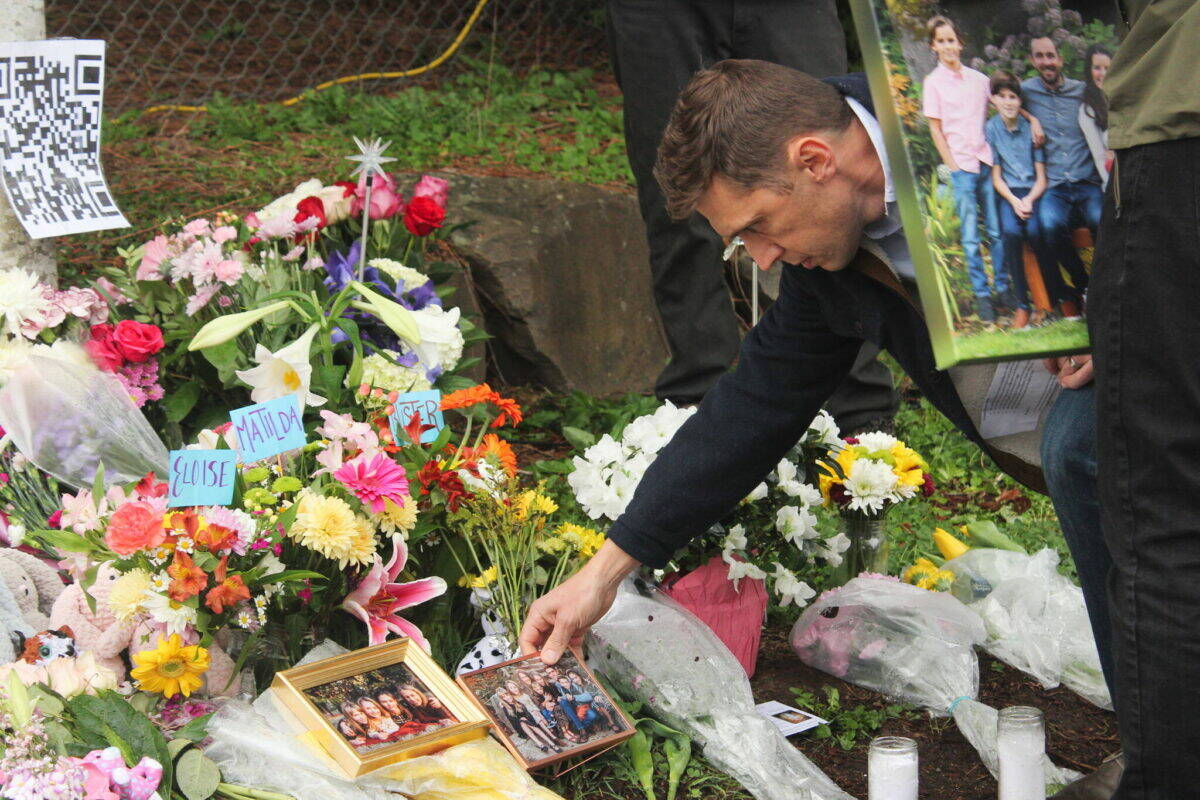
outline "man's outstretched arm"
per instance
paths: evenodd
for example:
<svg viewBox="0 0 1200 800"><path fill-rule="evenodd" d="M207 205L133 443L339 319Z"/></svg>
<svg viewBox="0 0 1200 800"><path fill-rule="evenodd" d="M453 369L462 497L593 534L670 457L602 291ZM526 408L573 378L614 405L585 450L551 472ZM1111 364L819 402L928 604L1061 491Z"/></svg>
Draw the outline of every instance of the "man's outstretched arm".
<svg viewBox="0 0 1200 800"><path fill-rule="evenodd" d="M817 300L805 288L801 266L784 268L778 299L744 341L736 371L724 376L709 393L696 414L684 424L646 472L624 514L613 525L603 549L580 572L534 604L519 639L524 653L542 649L544 660L552 663L567 645L577 642L611 605L619 581L641 564L656 568L664 566L673 553L724 516L761 481L797 441L824 402L850 370L862 341L832 333L819 310Z"/></svg>

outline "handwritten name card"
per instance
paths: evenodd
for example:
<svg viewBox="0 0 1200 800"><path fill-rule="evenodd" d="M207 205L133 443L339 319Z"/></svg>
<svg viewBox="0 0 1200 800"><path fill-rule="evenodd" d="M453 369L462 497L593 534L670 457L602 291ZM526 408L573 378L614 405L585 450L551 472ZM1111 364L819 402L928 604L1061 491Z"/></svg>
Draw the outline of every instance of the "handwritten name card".
<svg viewBox="0 0 1200 800"><path fill-rule="evenodd" d="M411 423L415 414L419 413L422 426L434 426L422 434L420 443L425 444L435 441L445 424L444 415L441 409L441 393L437 390L420 391L400 395L394 404L395 409L389 420L392 434L397 443L405 443L409 439L402 429Z"/></svg>
<svg viewBox="0 0 1200 800"><path fill-rule="evenodd" d="M238 448L242 461L247 463L257 461L277 454L302 447L306 444L306 436L296 395L289 395L277 399L233 410L230 415L237 438Z"/></svg>
<svg viewBox="0 0 1200 800"><path fill-rule="evenodd" d="M237 453L231 450L174 450L169 453L168 506L173 507L201 505L227 505L232 501L236 476Z"/></svg>

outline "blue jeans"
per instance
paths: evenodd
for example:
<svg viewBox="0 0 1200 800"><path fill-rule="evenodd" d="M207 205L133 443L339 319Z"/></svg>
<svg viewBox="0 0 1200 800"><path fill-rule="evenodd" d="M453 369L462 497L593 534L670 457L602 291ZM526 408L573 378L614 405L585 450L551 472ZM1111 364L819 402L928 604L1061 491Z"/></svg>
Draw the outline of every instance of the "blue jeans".
<svg viewBox="0 0 1200 800"><path fill-rule="evenodd" d="M1006 267L1018 307L1029 310L1029 297L1024 265L1023 243L1028 241L1035 254L1044 283L1049 270L1058 268L1045 245L1038 219L1038 200L1034 204L1033 213L1027 221L1021 219L1007 200L997 197L1000 218L1001 236ZM1022 188L1009 187L1014 196L1022 199L1032 190L1028 187Z"/></svg>
<svg viewBox="0 0 1200 800"><path fill-rule="evenodd" d="M1099 225L1103 201L1103 192L1098 184L1082 181L1058 184L1049 188L1040 200L1039 209L1041 229L1056 263L1065 268L1074 286L1073 290L1058 281L1063 286L1064 296L1057 298L1051 297L1052 302L1077 299L1083 294L1088 282L1088 274L1071 239L1073 229L1084 226L1090 230L1094 240Z"/></svg>
<svg viewBox="0 0 1200 800"><path fill-rule="evenodd" d="M983 207L984 219L992 259L995 292L1002 293L1008 289L1008 277L1005 270L999 219L996 207L996 196L991 178L990 168L981 163L978 174L958 169L950 174L961 230L960 235L972 288L976 297L985 298L990 297L991 291L980 248L979 223L979 208Z"/></svg>
<svg viewBox="0 0 1200 800"><path fill-rule="evenodd" d="M1100 519L1096 449L1096 407L1094 384L1076 390L1063 390L1049 412L1043 428L1041 454L1044 476L1067 544L1075 563L1107 685L1111 695L1115 697L1114 684L1113 632L1107 589L1107 584L1113 561L1104 537Z"/></svg>

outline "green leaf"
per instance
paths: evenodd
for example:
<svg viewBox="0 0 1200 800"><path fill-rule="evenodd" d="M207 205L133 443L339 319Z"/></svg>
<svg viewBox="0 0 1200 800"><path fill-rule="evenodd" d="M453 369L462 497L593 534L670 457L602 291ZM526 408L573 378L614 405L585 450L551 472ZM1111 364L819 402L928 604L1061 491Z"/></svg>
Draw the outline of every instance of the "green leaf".
<svg viewBox="0 0 1200 800"><path fill-rule="evenodd" d="M86 553L92 552L95 548L85 537L70 530L64 529L48 529L35 531L31 537L36 539L39 543L50 546L60 551Z"/></svg>
<svg viewBox="0 0 1200 800"><path fill-rule="evenodd" d="M587 431L572 426L564 425L562 429L564 438L577 449L583 450L597 443L595 435Z"/></svg>
<svg viewBox="0 0 1200 800"><path fill-rule="evenodd" d="M103 461L99 461L93 480L92 494L92 498L98 512L100 503L104 496L106 486L105 479L105 470Z"/></svg>
<svg viewBox="0 0 1200 800"><path fill-rule="evenodd" d="M180 755L182 751L192 746L194 742L188 738L181 737L170 740L167 744L168 751L173 760ZM204 716L205 721L212 714ZM178 736L178 732L175 734Z"/></svg>
<svg viewBox="0 0 1200 800"><path fill-rule="evenodd" d="M326 576L320 573L312 571L299 569L287 570L263 577L257 582L260 584L270 584L288 581L308 579L313 580L325 580Z"/></svg>
<svg viewBox="0 0 1200 800"><path fill-rule="evenodd" d="M29 723L32 717L33 707L26 688L15 669L10 670L7 681L8 708L16 729L20 730Z"/></svg>
<svg viewBox="0 0 1200 800"><path fill-rule="evenodd" d="M198 381L192 380L183 384L169 396L163 399L162 404L168 421L178 422L184 419L196 405L201 393L201 386Z"/></svg>
<svg viewBox="0 0 1200 800"><path fill-rule="evenodd" d="M346 371L346 366L336 365L314 365L312 375L312 387L316 393L327 398L335 398L343 393L343 381Z"/></svg>
<svg viewBox="0 0 1200 800"><path fill-rule="evenodd" d="M175 767L175 784L188 800L207 800L214 794L221 779L220 770L215 763L195 747L184 751Z"/></svg>
<svg viewBox="0 0 1200 800"><path fill-rule="evenodd" d="M172 776L171 759L166 740L146 715L137 711L123 696L111 691L105 691L94 695L79 695L67 701L67 706L75 720L78 737L94 747L116 746L120 749L128 764L134 764L144 755L148 755L164 766L163 784L169 787Z"/></svg>
<svg viewBox="0 0 1200 800"><path fill-rule="evenodd" d="M355 306L373 313L398 336L413 345L421 343L420 333L412 313L397 303L380 295L357 281L356 281L349 284L366 300L366 304L354 303Z"/></svg>
<svg viewBox="0 0 1200 800"><path fill-rule="evenodd" d="M238 367L241 359L241 351L236 341L232 340L202 350L203 357L217 369L220 378L223 383L233 375L234 370Z"/></svg>
<svg viewBox="0 0 1200 800"><path fill-rule="evenodd" d="M647 800L657 800L653 785L653 761L651 753L650 740L639 728L631 738L627 740L627 746L633 766L633 768Z"/></svg>
<svg viewBox="0 0 1200 800"><path fill-rule="evenodd" d="M207 725L212 715L211 713L195 718L182 727L176 730L174 735L178 737L169 744L175 744L175 742L183 740L198 743L203 741L208 736ZM177 751L172 755L178 755Z"/></svg>
<svg viewBox="0 0 1200 800"><path fill-rule="evenodd" d="M193 560L196 565L206 572L212 572L218 565L218 560L214 554L206 551L196 550L193 554Z"/></svg>

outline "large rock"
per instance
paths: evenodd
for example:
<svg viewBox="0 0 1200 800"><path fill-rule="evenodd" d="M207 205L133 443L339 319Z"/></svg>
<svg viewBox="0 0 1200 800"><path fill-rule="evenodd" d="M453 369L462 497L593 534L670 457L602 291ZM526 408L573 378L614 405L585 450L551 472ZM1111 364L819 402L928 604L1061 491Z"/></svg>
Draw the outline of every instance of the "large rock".
<svg viewBox="0 0 1200 800"><path fill-rule="evenodd" d="M450 205L452 217L472 224L451 234L451 243L468 263L486 328L493 337L494 368L507 383L537 383L556 391L579 390L592 394L649 390L668 357L652 296L644 229L633 194L554 180L444 174L451 183Z"/></svg>

